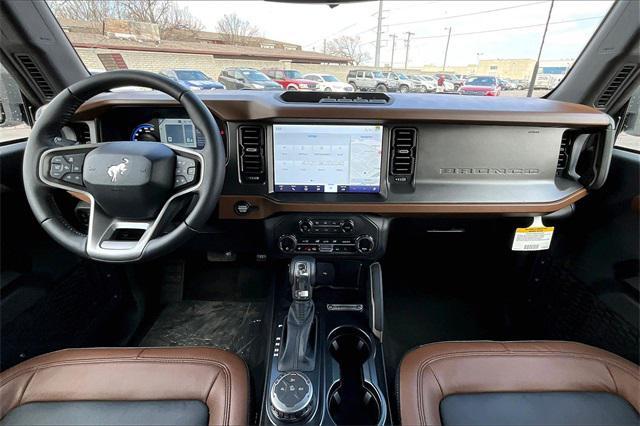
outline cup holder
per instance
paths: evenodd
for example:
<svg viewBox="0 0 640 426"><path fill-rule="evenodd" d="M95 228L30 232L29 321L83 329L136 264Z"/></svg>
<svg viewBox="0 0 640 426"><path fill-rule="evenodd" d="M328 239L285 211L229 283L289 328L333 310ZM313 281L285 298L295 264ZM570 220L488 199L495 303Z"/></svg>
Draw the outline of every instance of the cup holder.
<svg viewBox="0 0 640 426"><path fill-rule="evenodd" d="M374 425L379 423L381 416L381 406L378 392L368 383L363 381L363 364L371 357L371 346L369 338L360 330L353 328L344 328L338 330L330 340L329 349L331 356L338 362L340 369L340 380L330 389L328 405L329 412L335 424L340 425Z"/></svg>

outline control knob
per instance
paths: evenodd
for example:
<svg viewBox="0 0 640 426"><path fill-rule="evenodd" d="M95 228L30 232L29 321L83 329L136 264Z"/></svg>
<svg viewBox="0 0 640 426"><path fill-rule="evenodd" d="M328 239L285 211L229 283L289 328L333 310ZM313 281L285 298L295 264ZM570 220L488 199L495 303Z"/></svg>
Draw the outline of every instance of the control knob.
<svg viewBox="0 0 640 426"><path fill-rule="evenodd" d="M313 221L310 219L304 219L299 221L298 226L300 232L305 233L311 232L313 228Z"/></svg>
<svg viewBox="0 0 640 426"><path fill-rule="evenodd" d="M296 246L297 244L297 240L295 236L290 234L280 235L278 242L278 246L281 251L285 253L289 253L295 251Z"/></svg>
<svg viewBox="0 0 640 426"><path fill-rule="evenodd" d="M306 375L300 372L287 372L276 379L271 388L270 395L271 406L272 412L279 420L289 422L296 422L304 420L310 413L312 409L313 389L312 383Z"/></svg>
<svg viewBox="0 0 640 426"><path fill-rule="evenodd" d="M375 244L374 240L371 236L367 235L361 235L355 239L355 243L356 249L359 253L364 254L368 254L372 252L375 248Z"/></svg>

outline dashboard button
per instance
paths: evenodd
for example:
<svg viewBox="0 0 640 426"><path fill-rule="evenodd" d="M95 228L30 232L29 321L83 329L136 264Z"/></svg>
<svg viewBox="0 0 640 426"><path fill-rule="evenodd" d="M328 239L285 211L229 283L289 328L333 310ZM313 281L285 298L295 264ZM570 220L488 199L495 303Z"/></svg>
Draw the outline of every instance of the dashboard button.
<svg viewBox="0 0 640 426"><path fill-rule="evenodd" d="M358 252L363 254L367 254L373 251L375 247L375 243L372 237L368 235L362 235L357 237L355 241L355 245Z"/></svg>

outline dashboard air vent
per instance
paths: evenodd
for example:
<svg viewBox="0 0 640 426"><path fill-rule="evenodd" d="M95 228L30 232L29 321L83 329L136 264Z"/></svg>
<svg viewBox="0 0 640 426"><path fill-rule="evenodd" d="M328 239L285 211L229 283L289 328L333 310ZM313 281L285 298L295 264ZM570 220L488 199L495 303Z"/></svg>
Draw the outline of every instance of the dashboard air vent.
<svg viewBox="0 0 640 426"><path fill-rule="evenodd" d="M264 133L262 127L258 126L241 126L239 129L239 144L240 166L240 178L243 183L264 183L265 179L265 152Z"/></svg>
<svg viewBox="0 0 640 426"><path fill-rule="evenodd" d="M416 136L417 131L413 128L393 128L391 136L391 155L390 164L391 174L395 183L411 183L415 167Z"/></svg>
<svg viewBox="0 0 640 426"><path fill-rule="evenodd" d="M36 63L32 59L29 55L23 54L14 55L21 65L24 71L28 74L39 90L45 100L51 100L54 96L54 91Z"/></svg>
<svg viewBox="0 0 640 426"><path fill-rule="evenodd" d="M572 141L572 137L570 133L566 132L562 135L561 144L558 157L556 171L556 175L561 176L567 168L569 161L569 156L570 148Z"/></svg>
<svg viewBox="0 0 640 426"><path fill-rule="evenodd" d="M628 81L630 81L629 78L637 66L633 64L628 64L621 67L614 77L600 95L596 101L596 107L601 108L607 107L613 98L624 84Z"/></svg>
<svg viewBox="0 0 640 426"><path fill-rule="evenodd" d="M90 130L89 124L84 122L80 122L76 123L73 123L72 127L76 135L76 140L82 144L86 144L91 143L91 139Z"/></svg>

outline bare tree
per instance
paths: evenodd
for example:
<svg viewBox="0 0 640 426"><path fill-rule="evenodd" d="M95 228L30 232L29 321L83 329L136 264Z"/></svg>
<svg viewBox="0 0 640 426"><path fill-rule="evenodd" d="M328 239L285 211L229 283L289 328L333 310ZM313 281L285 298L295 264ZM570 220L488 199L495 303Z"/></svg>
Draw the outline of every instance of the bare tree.
<svg viewBox="0 0 640 426"><path fill-rule="evenodd" d="M180 6L177 1L169 0L54 0L49 3L55 15L70 19L99 22L108 19L123 19L142 22L156 23L164 34L175 30L183 30L198 31L202 29L202 23L185 7Z"/></svg>
<svg viewBox="0 0 640 426"><path fill-rule="evenodd" d="M99 22L109 18L118 19L122 19L122 14L123 10L121 1L117 0L104 0L100 1L82 0L53 0L48 2L49 5L56 16L76 20Z"/></svg>
<svg viewBox="0 0 640 426"><path fill-rule="evenodd" d="M222 34L225 41L231 44L238 45L246 45L250 38L259 36L259 29L248 21L241 19L237 14L234 13L230 14L226 14L217 21L217 31Z"/></svg>
<svg viewBox="0 0 640 426"><path fill-rule="evenodd" d="M327 52L331 54L342 56L350 58L354 65L358 65L371 59L370 54L362 49L362 44L359 36L342 36L337 38L336 38L327 43Z"/></svg>

